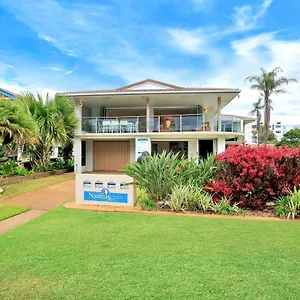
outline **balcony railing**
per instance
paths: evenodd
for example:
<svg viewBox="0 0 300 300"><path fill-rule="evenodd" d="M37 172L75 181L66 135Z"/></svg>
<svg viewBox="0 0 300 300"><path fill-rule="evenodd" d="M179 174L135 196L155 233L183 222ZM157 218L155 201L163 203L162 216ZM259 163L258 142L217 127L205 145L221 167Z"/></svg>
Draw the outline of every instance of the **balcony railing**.
<svg viewBox="0 0 300 300"><path fill-rule="evenodd" d="M98 134L126 133L164 132L191 132L199 131L210 132L208 131L217 132L230 132L239 133L243 132L243 122L242 117L217 114L215 115L203 114L201 115L162 115L145 117L147 116L137 116L131 117L125 116L113 118L107 117L85 117L81 119L81 132Z"/></svg>

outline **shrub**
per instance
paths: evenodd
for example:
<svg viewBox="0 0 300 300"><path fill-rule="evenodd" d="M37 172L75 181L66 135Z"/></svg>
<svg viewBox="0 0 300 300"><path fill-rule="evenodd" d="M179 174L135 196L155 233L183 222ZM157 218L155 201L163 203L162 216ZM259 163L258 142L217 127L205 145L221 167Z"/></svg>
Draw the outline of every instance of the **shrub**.
<svg viewBox="0 0 300 300"><path fill-rule="evenodd" d="M200 211L204 213L212 209L213 204L213 200L211 195L199 188L190 184L188 185L177 185L174 187L170 196L170 200L166 202L167 205L171 210L176 212L181 211Z"/></svg>
<svg viewBox="0 0 300 300"><path fill-rule="evenodd" d="M294 187L294 191L290 191L288 195L279 197L276 202L276 215L280 217L283 217L288 219L292 219L299 218L300 216L300 190L295 189Z"/></svg>
<svg viewBox="0 0 300 300"><path fill-rule="evenodd" d="M152 199L148 197L144 191L140 191L139 196L137 198L137 202L143 210L148 210L148 211L152 210L156 210L157 206L157 203Z"/></svg>
<svg viewBox="0 0 300 300"><path fill-rule="evenodd" d="M235 202L232 206L230 203L231 201L225 197L223 197L220 201L215 203L212 207L213 211L218 214L229 215L239 215L243 214L243 209L238 206Z"/></svg>
<svg viewBox="0 0 300 300"><path fill-rule="evenodd" d="M230 147L224 152L215 157L217 161L222 162L222 168L218 173L215 181L209 184L217 200L223 197L229 198L232 197L232 201L240 204L240 207L254 209L263 209L269 201L282 195L287 195L289 190L300 185L300 148L294 148L292 149L284 147L279 148L267 147L259 147L255 148L248 146L239 146L235 147Z"/></svg>
<svg viewBox="0 0 300 300"><path fill-rule="evenodd" d="M135 179L135 184L139 187L144 190L148 197L157 201L162 201L168 199L173 189L176 185L185 185L192 184L202 188L205 182L213 179L213 176L217 169L217 168L213 154L206 160L200 160L199 164L196 164L195 160L187 160L177 154L163 152L162 154L146 157L142 163L132 163L126 166L124 170L125 173Z"/></svg>
<svg viewBox="0 0 300 300"><path fill-rule="evenodd" d="M0 175L3 176L11 176L15 175L20 176L24 176L29 175L34 173L34 171L33 170L29 170L21 166L18 166L15 161L15 160L10 159L4 163L0 164Z"/></svg>

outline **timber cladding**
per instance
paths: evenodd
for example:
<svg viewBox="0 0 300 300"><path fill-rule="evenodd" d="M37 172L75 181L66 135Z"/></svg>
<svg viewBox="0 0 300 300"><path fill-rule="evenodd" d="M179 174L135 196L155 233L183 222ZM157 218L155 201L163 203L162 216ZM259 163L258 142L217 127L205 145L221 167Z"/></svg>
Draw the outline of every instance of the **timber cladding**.
<svg viewBox="0 0 300 300"><path fill-rule="evenodd" d="M102 141L100 142L94 142L94 171L121 171L125 165L130 162L130 141Z"/></svg>

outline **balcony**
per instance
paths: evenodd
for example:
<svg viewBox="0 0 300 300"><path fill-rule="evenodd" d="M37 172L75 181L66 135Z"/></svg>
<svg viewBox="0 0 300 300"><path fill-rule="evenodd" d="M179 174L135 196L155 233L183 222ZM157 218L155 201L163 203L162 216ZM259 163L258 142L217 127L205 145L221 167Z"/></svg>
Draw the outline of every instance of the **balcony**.
<svg viewBox="0 0 300 300"><path fill-rule="evenodd" d="M205 114L200 115L162 115L145 117L147 116L134 116L136 117L124 116L115 118L105 117L85 117L81 119L81 126L80 134L123 134L146 133L175 132L214 132L243 133L243 120L241 117L235 116L217 114L213 115Z"/></svg>

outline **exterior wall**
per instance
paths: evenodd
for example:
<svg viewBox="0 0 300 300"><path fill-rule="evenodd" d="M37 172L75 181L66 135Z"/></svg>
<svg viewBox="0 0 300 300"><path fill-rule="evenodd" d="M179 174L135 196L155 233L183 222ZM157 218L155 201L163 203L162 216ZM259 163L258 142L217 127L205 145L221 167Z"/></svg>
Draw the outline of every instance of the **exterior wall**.
<svg viewBox="0 0 300 300"><path fill-rule="evenodd" d="M130 140L130 162L135 162L136 158L135 157L135 140Z"/></svg>
<svg viewBox="0 0 300 300"><path fill-rule="evenodd" d="M92 140L88 140L87 142L86 140L86 166L82 166L82 172L88 172L93 171L93 156L94 156L93 152L94 146L94 142Z"/></svg>
<svg viewBox="0 0 300 300"><path fill-rule="evenodd" d="M197 158L198 156L198 144L199 146L198 140L189 140L188 143L188 157L191 158Z"/></svg>
<svg viewBox="0 0 300 300"><path fill-rule="evenodd" d="M256 144L257 142L257 134L256 123L254 122L247 124L244 126L245 138L245 142L248 144Z"/></svg>
<svg viewBox="0 0 300 300"><path fill-rule="evenodd" d="M81 160L81 139L76 137L74 139L74 171L76 174L80 174L82 173Z"/></svg>
<svg viewBox="0 0 300 300"><path fill-rule="evenodd" d="M226 147L225 142L225 138L223 137L219 137L217 140L217 154L224 152Z"/></svg>

